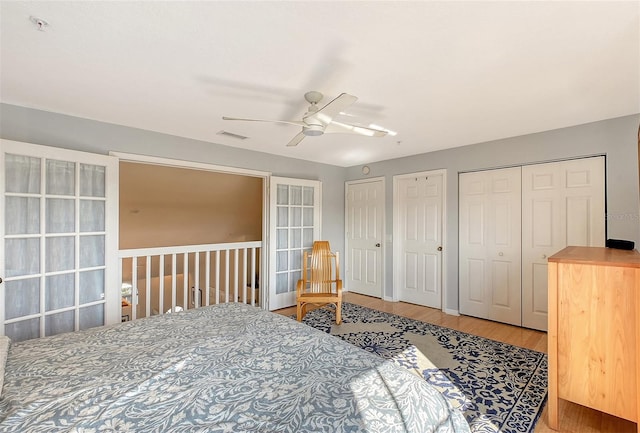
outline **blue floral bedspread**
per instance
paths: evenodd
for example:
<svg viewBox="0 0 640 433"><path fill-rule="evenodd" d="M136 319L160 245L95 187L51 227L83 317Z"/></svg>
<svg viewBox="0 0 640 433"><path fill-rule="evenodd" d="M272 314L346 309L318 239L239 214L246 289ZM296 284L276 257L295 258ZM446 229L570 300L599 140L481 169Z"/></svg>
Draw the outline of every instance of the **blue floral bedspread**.
<svg viewBox="0 0 640 433"><path fill-rule="evenodd" d="M460 412L451 408L444 398L425 381L402 368L340 340L283 316L242 304L223 304L77 332L11 344L7 359L4 386L0 400L0 432L361 432L469 432L468 426Z"/></svg>

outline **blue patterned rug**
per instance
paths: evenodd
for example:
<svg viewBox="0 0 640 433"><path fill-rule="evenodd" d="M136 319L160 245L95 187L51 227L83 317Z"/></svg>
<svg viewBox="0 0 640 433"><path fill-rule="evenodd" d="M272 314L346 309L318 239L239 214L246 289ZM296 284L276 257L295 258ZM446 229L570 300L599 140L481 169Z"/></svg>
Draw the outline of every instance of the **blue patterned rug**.
<svg viewBox="0 0 640 433"><path fill-rule="evenodd" d="M317 309L310 312L304 318L305 323L399 364L413 371L438 388L451 402L453 406L462 408L473 433L528 433L533 432L547 397L547 358L546 354L423 322L371 309L354 304L343 303L343 323L337 327L334 322L335 312L325 309Z"/></svg>

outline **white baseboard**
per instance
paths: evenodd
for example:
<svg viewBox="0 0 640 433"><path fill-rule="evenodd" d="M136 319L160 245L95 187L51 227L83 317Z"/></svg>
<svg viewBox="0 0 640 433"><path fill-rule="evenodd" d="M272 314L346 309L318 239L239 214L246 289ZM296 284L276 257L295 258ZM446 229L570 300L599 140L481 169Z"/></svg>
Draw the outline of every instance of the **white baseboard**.
<svg viewBox="0 0 640 433"><path fill-rule="evenodd" d="M446 308L442 311L446 314L457 316L460 316L459 310L455 309L448 309Z"/></svg>

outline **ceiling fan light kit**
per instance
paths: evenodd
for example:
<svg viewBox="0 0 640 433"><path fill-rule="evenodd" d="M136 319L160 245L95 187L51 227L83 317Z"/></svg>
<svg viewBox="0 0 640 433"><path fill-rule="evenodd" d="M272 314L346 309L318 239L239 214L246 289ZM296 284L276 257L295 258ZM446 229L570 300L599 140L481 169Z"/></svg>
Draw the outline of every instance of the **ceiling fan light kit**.
<svg viewBox="0 0 640 433"><path fill-rule="evenodd" d="M304 135L309 136L316 136L323 135L324 131L324 125L320 124L315 124L317 125L310 125L303 127L303 131Z"/></svg>
<svg viewBox="0 0 640 433"><path fill-rule="evenodd" d="M302 130L290 140L287 146L296 146L307 136L318 136L328 133L339 133L354 134L363 136L380 137L387 135L388 131L357 125L334 121L333 118L344 112L345 109L357 101L357 97L346 93L341 94L321 108L317 105L323 98L322 92L314 91L308 91L304 96L306 101L310 104L301 121L295 120L270 120L238 118L223 116L223 120L233 120L248 121L269 122L290 124L302 127Z"/></svg>

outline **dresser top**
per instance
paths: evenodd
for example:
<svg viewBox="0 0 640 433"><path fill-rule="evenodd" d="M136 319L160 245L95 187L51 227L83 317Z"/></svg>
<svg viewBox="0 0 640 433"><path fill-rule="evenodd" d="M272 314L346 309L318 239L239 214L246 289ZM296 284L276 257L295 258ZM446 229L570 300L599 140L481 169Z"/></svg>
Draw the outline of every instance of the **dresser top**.
<svg viewBox="0 0 640 433"><path fill-rule="evenodd" d="M585 264L602 265L630 267L636 267L640 268L640 253L636 250L625 250L602 247L587 247L569 246L548 258L548 262Z"/></svg>

